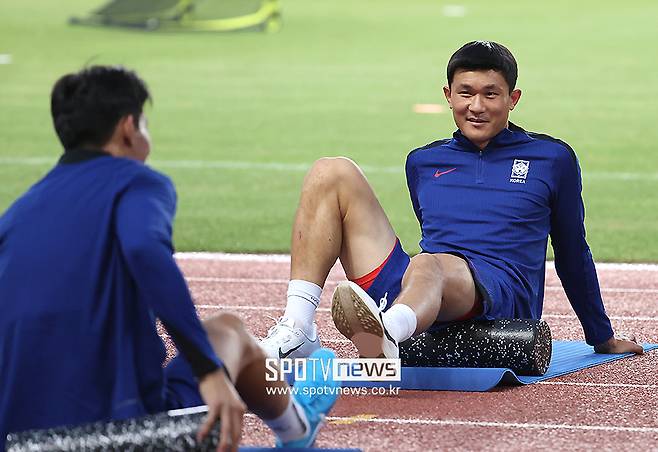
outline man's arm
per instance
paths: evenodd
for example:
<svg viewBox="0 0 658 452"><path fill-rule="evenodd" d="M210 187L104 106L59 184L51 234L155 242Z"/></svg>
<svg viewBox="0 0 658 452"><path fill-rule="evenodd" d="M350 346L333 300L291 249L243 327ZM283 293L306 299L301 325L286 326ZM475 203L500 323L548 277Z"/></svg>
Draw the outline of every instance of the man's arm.
<svg viewBox="0 0 658 452"><path fill-rule="evenodd" d="M176 345L189 362L196 377L199 378L221 367L221 362L215 354L197 315L185 281L173 257L172 236L172 222L175 211L176 197L173 186L169 180L158 174L145 172L137 176L119 200L116 210L115 225L122 253L137 286L140 298L149 305L171 335Z"/></svg>
<svg viewBox="0 0 658 452"><path fill-rule="evenodd" d="M419 224L422 229L422 216L418 200L417 187L418 182L417 177L417 171L412 162L411 161L412 154L409 154L406 160L405 169L407 184L413 208L419 223Z"/></svg>
<svg viewBox="0 0 658 452"><path fill-rule="evenodd" d="M577 159L572 150L565 145L564 153L557 158L554 171L555 181L551 213L551 236L555 259L556 270L569 300L582 325L587 343L594 346L597 353L618 353L629 352L642 353L642 348L631 340L616 339L611 325L603 304L598 280L592 256L586 240L584 222L584 206L581 195L582 189L581 175Z"/></svg>
<svg viewBox="0 0 658 452"><path fill-rule="evenodd" d="M208 405L208 414L197 435L199 442L205 437L218 419L222 418L219 451L232 451L237 450L241 432L245 406L225 372L208 339L207 334L197 315L184 278L173 258L172 233L172 221L175 213L176 195L172 183L163 176L153 173L143 173L134 180L119 201L116 212L116 229L122 251L139 291L140 298L148 303L171 335L177 347L187 360L199 382L199 390L203 400Z"/></svg>

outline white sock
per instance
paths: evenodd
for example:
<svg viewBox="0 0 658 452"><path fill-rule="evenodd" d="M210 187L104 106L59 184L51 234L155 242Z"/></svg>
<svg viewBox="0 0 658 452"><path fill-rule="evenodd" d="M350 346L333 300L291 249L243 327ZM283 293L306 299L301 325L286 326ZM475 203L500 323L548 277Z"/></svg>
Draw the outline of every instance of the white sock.
<svg viewBox="0 0 658 452"><path fill-rule="evenodd" d="M409 339L415 332L417 325L417 319L413 310L407 305L399 303L394 305L381 315L385 327L391 336L399 343Z"/></svg>
<svg viewBox="0 0 658 452"><path fill-rule="evenodd" d="M273 431L283 443L298 439L304 436L309 428L310 428L303 409L297 405L292 396L290 396L288 406L281 415L273 419L267 420L263 420L268 427Z"/></svg>
<svg viewBox="0 0 658 452"><path fill-rule="evenodd" d="M322 288L314 283L302 280L289 280L287 295L287 303L284 315L285 318L292 318L295 322L296 326L300 327L306 334L311 334L313 329L312 325L315 315L315 311L319 304Z"/></svg>

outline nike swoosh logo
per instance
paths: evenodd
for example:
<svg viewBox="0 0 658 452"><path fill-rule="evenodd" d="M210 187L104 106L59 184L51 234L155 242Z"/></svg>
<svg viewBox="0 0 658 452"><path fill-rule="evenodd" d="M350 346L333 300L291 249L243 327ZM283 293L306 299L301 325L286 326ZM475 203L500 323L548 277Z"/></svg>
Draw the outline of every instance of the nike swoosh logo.
<svg viewBox="0 0 658 452"><path fill-rule="evenodd" d="M279 359L283 359L286 358L292 353L301 347L302 347L303 343L298 345L297 346L292 348L285 352L282 351L281 347L279 347L279 352L278 350L279 358Z"/></svg>
<svg viewBox="0 0 658 452"><path fill-rule="evenodd" d="M441 176L452 172L456 170L458 168L454 168L444 171L442 171L436 170L434 177L437 178Z"/></svg>

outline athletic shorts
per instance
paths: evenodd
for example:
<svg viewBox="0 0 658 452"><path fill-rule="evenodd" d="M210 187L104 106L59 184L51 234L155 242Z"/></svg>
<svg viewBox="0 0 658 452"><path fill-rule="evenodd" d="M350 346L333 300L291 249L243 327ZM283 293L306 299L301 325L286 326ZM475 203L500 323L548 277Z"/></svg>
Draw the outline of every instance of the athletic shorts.
<svg viewBox="0 0 658 452"><path fill-rule="evenodd" d="M166 380L165 395L166 393L166 409L169 410L179 409L197 406L205 404L201 397L198 386L198 382L189 364L182 355L178 354L164 369Z"/></svg>
<svg viewBox="0 0 658 452"><path fill-rule="evenodd" d="M455 321L477 319L514 318L515 314L514 304L504 301L514 299L513 291L507 287L505 275L499 270L485 262L474 258L470 258L460 253L447 251L444 254L453 254L465 260L470 268L477 289L482 296L483 304L482 309L478 306L471 312ZM382 303L382 299L386 300L384 311L388 309L400 293L402 278L410 262L410 258L403 249L400 243L397 239L396 244L388 257L379 267L369 274L355 280L376 302ZM429 330L442 327L445 323L438 322Z"/></svg>

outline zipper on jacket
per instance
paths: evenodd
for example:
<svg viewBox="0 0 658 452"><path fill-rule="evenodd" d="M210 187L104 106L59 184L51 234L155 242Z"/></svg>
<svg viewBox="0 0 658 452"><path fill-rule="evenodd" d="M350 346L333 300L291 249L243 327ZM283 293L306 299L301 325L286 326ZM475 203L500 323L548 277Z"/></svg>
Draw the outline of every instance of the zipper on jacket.
<svg viewBox="0 0 658 452"><path fill-rule="evenodd" d="M479 153L476 170L476 183L478 184L482 184L484 183L483 178L483 151L481 150L480 149Z"/></svg>

